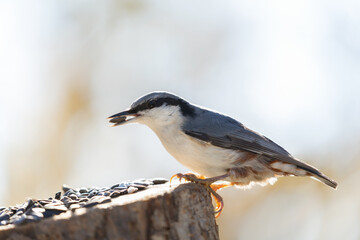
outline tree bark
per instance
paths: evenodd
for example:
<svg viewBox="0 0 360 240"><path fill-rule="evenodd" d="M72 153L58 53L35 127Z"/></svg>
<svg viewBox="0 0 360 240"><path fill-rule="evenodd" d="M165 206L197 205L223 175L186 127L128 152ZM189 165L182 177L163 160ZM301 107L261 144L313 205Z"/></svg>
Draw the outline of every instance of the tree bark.
<svg viewBox="0 0 360 240"><path fill-rule="evenodd" d="M51 239L75 239L79 240L104 239L122 239L126 240L137 239L152 239L156 240L169 239L219 239L218 231L213 212L214 211L209 193L200 185L191 183L171 187L167 184L153 186L146 190L136 193L115 198L112 202L94 206L91 208L82 208L71 211L49 218L40 221L17 226L12 225L0 227L0 239L12 239L21 240L36 239L40 240Z"/></svg>

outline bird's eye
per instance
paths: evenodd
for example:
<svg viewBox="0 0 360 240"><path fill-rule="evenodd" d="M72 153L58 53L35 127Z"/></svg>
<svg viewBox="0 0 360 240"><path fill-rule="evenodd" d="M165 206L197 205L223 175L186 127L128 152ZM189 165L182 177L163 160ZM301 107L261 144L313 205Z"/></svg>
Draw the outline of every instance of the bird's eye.
<svg viewBox="0 0 360 240"><path fill-rule="evenodd" d="M150 109L155 107L156 103L154 100L152 100L148 102L148 108Z"/></svg>

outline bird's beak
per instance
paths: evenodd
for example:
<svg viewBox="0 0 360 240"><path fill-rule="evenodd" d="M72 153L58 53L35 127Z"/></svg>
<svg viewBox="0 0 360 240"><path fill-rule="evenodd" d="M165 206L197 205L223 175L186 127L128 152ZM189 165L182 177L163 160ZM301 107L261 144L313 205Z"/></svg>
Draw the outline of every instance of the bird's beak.
<svg viewBox="0 0 360 240"><path fill-rule="evenodd" d="M139 116L139 114L133 113L132 114L130 110L126 110L126 111L121 112L113 115L109 117L108 118L110 123L115 123L111 126L117 126L122 124L127 123L135 119Z"/></svg>

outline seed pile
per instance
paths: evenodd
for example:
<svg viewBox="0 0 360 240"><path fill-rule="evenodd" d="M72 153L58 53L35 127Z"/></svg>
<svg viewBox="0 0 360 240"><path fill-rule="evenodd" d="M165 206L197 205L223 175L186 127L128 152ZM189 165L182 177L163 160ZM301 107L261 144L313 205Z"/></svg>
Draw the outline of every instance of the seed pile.
<svg viewBox="0 0 360 240"><path fill-rule="evenodd" d="M129 182L122 182L109 188L105 187L101 188L95 187L88 188L84 187L77 189L69 187L65 185L63 187L63 196L61 192L57 192L54 197L51 197L45 200L40 200L30 199L25 203L5 208L6 207L0 207L0 226L11 224L18 225L41 220L41 219L60 214L69 210L74 210L80 208L89 208L99 204L111 202L111 199L123 195L135 193L135 192L146 189L148 186L166 183L169 180L161 178L156 178L154 179L141 179Z"/></svg>

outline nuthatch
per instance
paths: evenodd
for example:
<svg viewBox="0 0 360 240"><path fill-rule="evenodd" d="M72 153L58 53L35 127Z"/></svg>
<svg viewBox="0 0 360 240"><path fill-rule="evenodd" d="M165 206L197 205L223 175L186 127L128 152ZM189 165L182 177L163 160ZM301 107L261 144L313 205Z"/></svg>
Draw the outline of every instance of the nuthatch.
<svg viewBox="0 0 360 240"><path fill-rule="evenodd" d="M221 213L223 206L223 200L215 191L221 188L229 186L249 187L255 184L263 185L275 183L277 177L284 176L309 176L322 182L335 189L337 188L337 183L322 173L317 169L293 157L284 149L266 137L247 128L241 123L230 117L202 107L194 105L176 95L166 92L152 92L136 100L129 109L109 117L110 121L115 126L131 122L138 122L146 125L154 131L168 152L178 161L196 174L177 174L172 177L183 178L189 181L200 183L206 186L215 199L217 205L216 210L217 216Z"/></svg>

